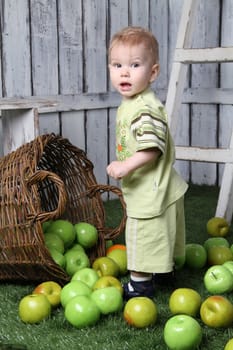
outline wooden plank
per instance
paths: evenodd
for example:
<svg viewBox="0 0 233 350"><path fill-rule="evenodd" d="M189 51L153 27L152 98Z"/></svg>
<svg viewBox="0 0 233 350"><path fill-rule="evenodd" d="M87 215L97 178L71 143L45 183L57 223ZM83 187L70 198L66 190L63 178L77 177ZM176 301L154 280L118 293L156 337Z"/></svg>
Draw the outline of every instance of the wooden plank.
<svg viewBox="0 0 233 350"><path fill-rule="evenodd" d="M38 113L37 109L30 109L24 110L20 110L2 111L3 144L3 154L5 155L15 150L22 145L27 142L29 142L39 135L39 126Z"/></svg>
<svg viewBox="0 0 233 350"><path fill-rule="evenodd" d="M159 44L159 51L160 71L159 75L155 82L152 84L152 88L154 88L158 94L161 89L167 89L168 79L168 49L169 45L168 38L168 29L169 25L168 12L168 1L154 0L156 1L150 1L149 20L149 27L150 29L157 39ZM160 98L164 97L159 95Z"/></svg>
<svg viewBox="0 0 233 350"><path fill-rule="evenodd" d="M174 69L172 72L173 63L172 59L173 59L175 47L176 47L177 37L180 21L182 13L183 0L169 0L169 13L173 15L169 17L168 23L169 29L168 54L168 72L171 72L170 79L172 74L174 74ZM176 129L174 132L173 136L175 144L186 146L190 144L190 117L190 110L188 104L183 104L179 107L177 106L177 112L179 116L179 123L175 124ZM190 162L180 160L175 161L175 167L176 169L186 181L190 181ZM184 74L184 87L188 87L188 80ZM168 99L175 98L175 95L171 95L167 97L166 107L167 105ZM174 120L175 125L174 115L168 115L170 124L170 120ZM184 32L182 31L179 35L179 41L182 33L183 36ZM168 110L168 114L172 112ZM174 125L172 126L170 125L173 130ZM182 93L180 96L183 99ZM160 63L163 64L163 62ZM169 89L168 92L169 95Z"/></svg>
<svg viewBox="0 0 233 350"><path fill-rule="evenodd" d="M219 147L228 147L229 143L230 143L231 133L233 129L233 107L232 102L227 105L219 105ZM222 4L222 11L221 13L222 17L221 24L222 22L221 31L221 45L225 47L232 46L233 30L233 22L232 18L233 12L233 4L232 0L225 0ZM233 86L232 80L233 74L233 63L222 63L220 67L220 86L225 90L232 90ZM222 184L222 179L224 168L221 164L219 167L219 184ZM233 92L231 92L231 102L232 100Z"/></svg>
<svg viewBox="0 0 233 350"><path fill-rule="evenodd" d="M1 46L2 54L1 52L2 60L2 80L1 84L3 88L2 94L5 96L15 96L30 95L31 93L30 49L29 30L29 17L28 2L24 1L20 2L16 0L8 0L3 3L1 7Z"/></svg>
<svg viewBox="0 0 233 350"><path fill-rule="evenodd" d="M166 103L166 107L168 114L169 119L169 123L172 135L175 136L178 119L178 116L181 104L183 92L186 80L187 72L187 65L184 65L178 62L173 62L168 88L167 98ZM190 47L192 40L192 34L193 28L195 21L195 14L199 5L199 1L186 0L183 5L179 27L177 37L176 47ZM193 16L189 16L192 12Z"/></svg>
<svg viewBox="0 0 233 350"><path fill-rule="evenodd" d="M130 25L146 27L147 28L148 27L149 19L149 1L147 0L142 1L140 0L130 0L129 3L130 8L129 15L129 23Z"/></svg>
<svg viewBox="0 0 233 350"><path fill-rule="evenodd" d="M224 169L222 180L217 206L215 216L225 217L229 223L231 223L233 212L233 164L232 162L230 163L226 163ZM232 131L230 143L229 147L232 153L233 145L233 133Z"/></svg>
<svg viewBox="0 0 233 350"><path fill-rule="evenodd" d="M54 107L57 105L56 99L57 99L55 95L52 99L43 98L39 97L17 98L14 97L10 98L4 98L0 99L0 110L13 110L30 109L35 108L39 109Z"/></svg>
<svg viewBox="0 0 233 350"><path fill-rule="evenodd" d="M204 63L225 62L233 62L233 47L215 47L217 48L191 49L176 49L174 59L175 62L181 62L185 64L196 63Z"/></svg>
<svg viewBox="0 0 233 350"><path fill-rule="evenodd" d="M75 0L63 1L65 0L58 0L58 35L59 45L58 50L59 60L59 64L61 68L59 72L59 86L60 94L66 95L67 94L76 94L82 92L83 88L83 43L82 36L83 38L82 23L82 2Z"/></svg>
<svg viewBox="0 0 233 350"><path fill-rule="evenodd" d="M108 150L108 159L107 164L116 159L115 131L115 127L117 107L118 107L121 101L121 97L119 93L114 90L110 82L109 86L110 92L105 97L105 101L106 103L105 107L109 107L108 118L108 132L107 136ZM109 29L109 36L107 46L108 49L109 39L118 31L127 26L128 26L128 20L129 6L128 1L122 0L109 0L109 24L108 22ZM110 185L120 186L119 182L110 177L107 177L107 180ZM115 198L110 192L109 199Z"/></svg>
<svg viewBox="0 0 233 350"><path fill-rule="evenodd" d="M233 149L208 148L192 147L188 147L176 146L176 158L179 159L194 161L200 162L205 161L203 162L222 163L233 163Z"/></svg>
<svg viewBox="0 0 233 350"><path fill-rule="evenodd" d="M233 88L228 84L229 88L216 88L212 87L194 88L188 88L184 90L183 98L182 99L182 103L211 104L215 104L232 105ZM230 77L233 76L233 75L229 74L230 67L228 62L227 66L228 66L226 74Z"/></svg>
<svg viewBox="0 0 233 350"><path fill-rule="evenodd" d="M218 132L217 130L218 124L218 110L217 106L210 104L192 104L192 117L191 121L192 125L191 136L191 146L207 148L205 147L217 148L217 140L216 136ZM193 48L205 48L218 46L219 40L219 24L218 20L219 12L219 0L214 0L210 1L200 2L199 11L197 12L193 44ZM218 85L218 65L214 63L204 63L202 64L195 64L191 66L191 87L196 88L211 88ZM217 180L217 166L215 163L199 162L195 162L191 164L191 182L200 185L204 183L210 185L215 185Z"/></svg>
<svg viewBox="0 0 233 350"><path fill-rule="evenodd" d="M63 68L59 70L59 87L60 95L72 95L69 101L75 102L80 107L79 104L80 97L78 98L74 97L74 94L81 94L83 90L83 48L82 13L82 1L71 0L68 2L62 0L58 0L58 16L59 64ZM74 145L84 150L85 150L85 112L80 110L88 108L88 100L85 108L79 108L79 111L73 111L72 107L73 103L70 104L68 108L61 110L61 132L63 136L68 138Z"/></svg>
<svg viewBox="0 0 233 350"><path fill-rule="evenodd" d="M85 151L86 150L85 139L85 123L84 112L82 111L73 111L71 112L67 112L62 114L62 136L68 138L71 143L76 146Z"/></svg>
<svg viewBox="0 0 233 350"><path fill-rule="evenodd" d="M45 0L38 1L36 0L30 0L30 7L31 30L32 76L32 83L33 95L41 96L44 95L57 95L59 91L58 64L58 58L57 19L57 7L56 0L49 1ZM40 118L40 133L45 133L51 130L56 134L60 134L60 125L59 114L54 114L52 115L48 113L46 116L44 113L43 118Z"/></svg>
<svg viewBox="0 0 233 350"><path fill-rule="evenodd" d="M98 2L92 0L83 3L83 11L84 39L85 43L84 52L85 75L84 78L85 82L84 86L86 92L97 92L106 91L107 85L107 71L106 48L106 33L105 29L107 25L106 21L107 17L106 9L107 10L105 1ZM108 115L107 110L92 111L86 111L86 144L87 156L93 163L96 176L99 183L107 183L107 179L106 168L108 160L107 135L107 119Z"/></svg>

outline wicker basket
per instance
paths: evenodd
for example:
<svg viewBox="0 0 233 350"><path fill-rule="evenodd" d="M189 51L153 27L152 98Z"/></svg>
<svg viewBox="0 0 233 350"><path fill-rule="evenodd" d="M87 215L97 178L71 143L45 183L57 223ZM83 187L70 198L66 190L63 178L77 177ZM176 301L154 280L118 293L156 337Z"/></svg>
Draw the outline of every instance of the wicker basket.
<svg viewBox="0 0 233 350"><path fill-rule="evenodd" d="M75 223L83 220L96 226L99 236L97 245L90 250L89 258L92 262L97 256L105 255L105 240L115 238L124 231L125 221L125 207L121 192L117 187L97 184L93 171L93 164L87 158L85 152L71 144L68 140L53 134L40 136L31 142L23 145L15 151L0 159L1 176L0 181L0 280L21 281L43 281L51 279L63 284L69 280L69 276L54 262L45 246L42 226L43 222L52 219L63 218ZM119 226L115 228L105 228L105 212L101 196L102 192L114 192L120 200L123 210L123 215Z"/></svg>

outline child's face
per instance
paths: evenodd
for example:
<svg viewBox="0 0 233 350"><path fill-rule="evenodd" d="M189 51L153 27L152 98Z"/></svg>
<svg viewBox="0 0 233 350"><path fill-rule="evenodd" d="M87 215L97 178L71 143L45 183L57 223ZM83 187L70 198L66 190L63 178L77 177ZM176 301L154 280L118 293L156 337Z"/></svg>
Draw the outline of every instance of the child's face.
<svg viewBox="0 0 233 350"><path fill-rule="evenodd" d="M150 56L148 52L145 48L143 44L133 46L122 44L117 44L111 49L110 56L110 61L109 65L110 75L111 82L114 88L125 98L130 98L139 93L145 90L156 78L158 74L159 70L159 64L153 64Z"/></svg>

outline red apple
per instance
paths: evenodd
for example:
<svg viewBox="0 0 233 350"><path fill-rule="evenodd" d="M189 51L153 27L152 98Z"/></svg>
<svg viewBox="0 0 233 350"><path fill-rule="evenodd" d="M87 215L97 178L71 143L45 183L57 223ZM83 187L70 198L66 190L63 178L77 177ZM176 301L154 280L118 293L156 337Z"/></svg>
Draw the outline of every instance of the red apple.
<svg viewBox="0 0 233 350"><path fill-rule="evenodd" d="M84 295L80 295L73 298L68 302L65 308L65 317L67 321L77 328L81 328L94 325L100 318L101 313L95 302L89 297Z"/></svg>
<svg viewBox="0 0 233 350"><path fill-rule="evenodd" d="M29 294L31 295L27 295L20 300L19 307L19 311L18 309L20 319L24 322L32 324L41 322L43 320L49 317L51 313L51 305L47 297L43 294Z"/></svg>
<svg viewBox="0 0 233 350"><path fill-rule="evenodd" d="M232 325L233 321L233 306L231 302L226 298L222 296L218 295L214 295L206 298L202 304L200 310L200 315L202 320L207 326L215 328L226 327L228 327Z"/></svg>
<svg viewBox="0 0 233 350"><path fill-rule="evenodd" d="M138 328L142 328L154 325L156 322L158 313L156 304L149 298L145 297L134 297L127 301L125 305L123 315L126 322L131 326Z"/></svg>
<svg viewBox="0 0 233 350"><path fill-rule="evenodd" d="M37 287L33 290L33 294L41 294L45 295L52 306L53 307L57 307L60 303L60 296L62 288L57 282L51 281L46 281L36 286Z"/></svg>
<svg viewBox="0 0 233 350"><path fill-rule="evenodd" d="M194 317L198 315L202 301L199 293L193 289L189 288L179 288L175 290L174 290L170 296L169 301L169 307L172 314L186 314Z"/></svg>
<svg viewBox="0 0 233 350"><path fill-rule="evenodd" d="M192 317L188 315L175 315L170 318L166 323L164 329L164 339L166 344L170 350L193 350L198 348L201 343L202 339L202 330L200 325L197 320Z"/></svg>

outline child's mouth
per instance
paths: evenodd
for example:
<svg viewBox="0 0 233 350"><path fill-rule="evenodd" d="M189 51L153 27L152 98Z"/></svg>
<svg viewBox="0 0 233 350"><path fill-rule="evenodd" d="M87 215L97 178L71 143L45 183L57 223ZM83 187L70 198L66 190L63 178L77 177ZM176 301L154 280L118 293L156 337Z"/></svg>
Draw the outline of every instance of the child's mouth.
<svg viewBox="0 0 233 350"><path fill-rule="evenodd" d="M131 84L127 82L124 82L120 84L121 89L125 91L127 91L131 89Z"/></svg>

